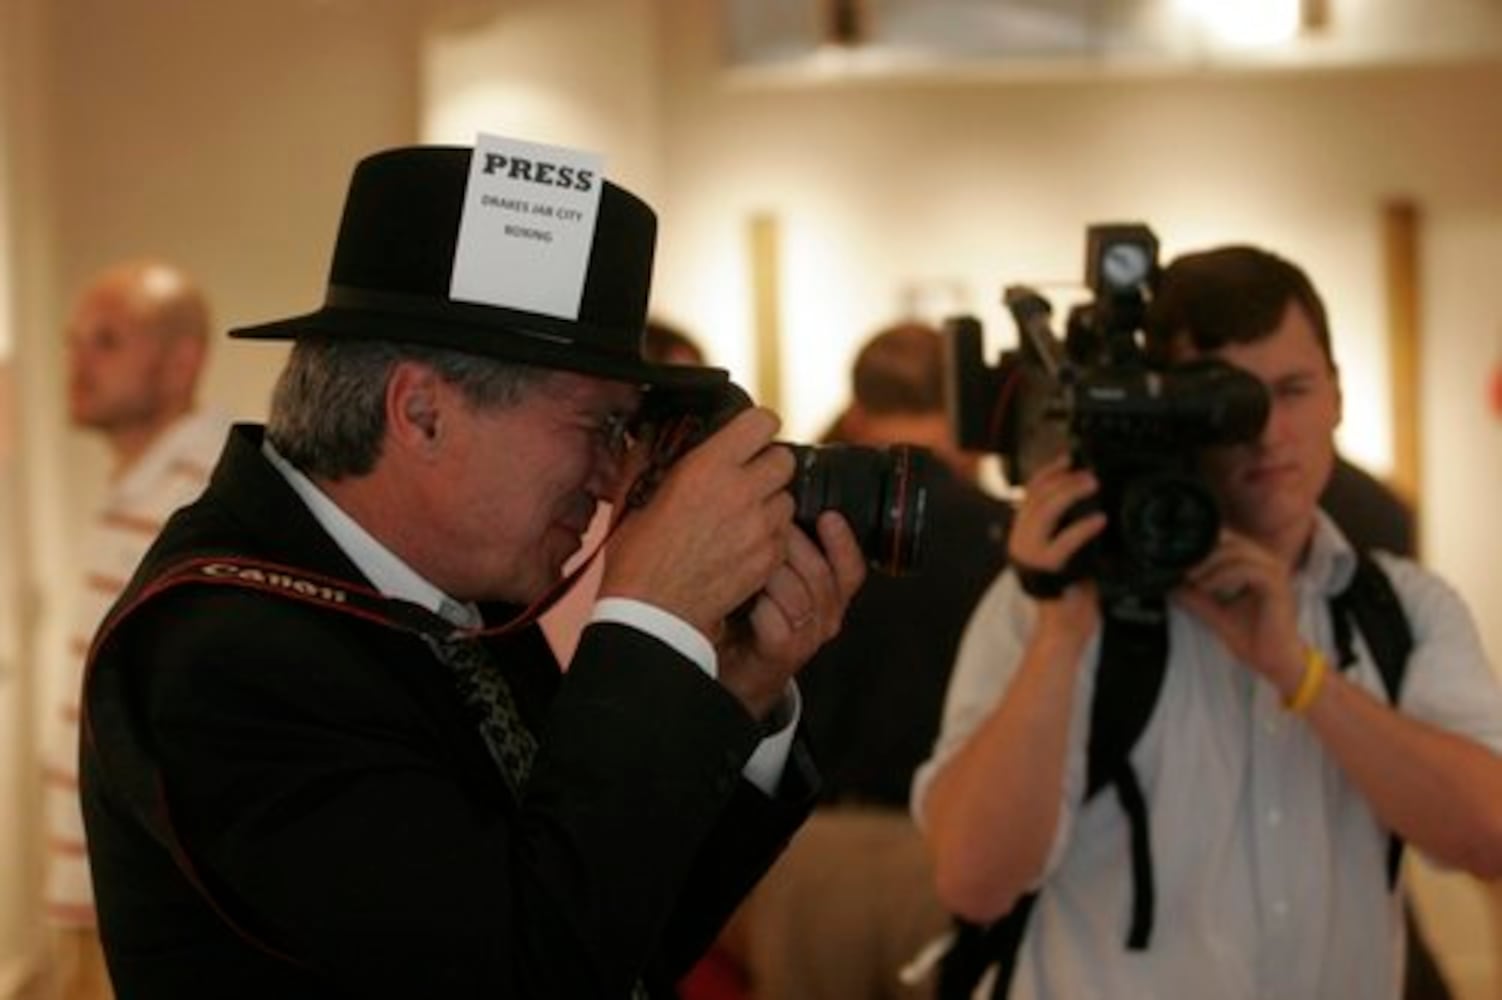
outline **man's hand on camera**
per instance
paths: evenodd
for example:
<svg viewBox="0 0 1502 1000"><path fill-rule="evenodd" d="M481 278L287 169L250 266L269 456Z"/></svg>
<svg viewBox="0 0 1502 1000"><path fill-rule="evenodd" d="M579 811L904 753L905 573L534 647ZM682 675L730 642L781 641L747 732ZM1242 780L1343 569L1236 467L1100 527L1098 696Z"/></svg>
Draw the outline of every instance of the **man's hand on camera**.
<svg viewBox="0 0 1502 1000"><path fill-rule="evenodd" d="M839 631L850 600L866 577L866 559L849 525L840 514L826 510L816 521L817 543L795 528L788 538L787 554L753 602L748 616L727 629L719 648L721 681L755 717L764 718L784 694L788 682L822 645Z"/></svg>
<svg viewBox="0 0 1502 1000"><path fill-rule="evenodd" d="M1188 574L1176 595L1182 605L1205 621L1220 637L1234 656L1286 693L1295 689L1304 670L1304 643L1298 631L1297 608L1291 575L1284 561L1243 535L1224 529L1214 552Z"/></svg>
<svg viewBox="0 0 1502 1000"><path fill-rule="evenodd" d="M1068 455L1061 455L1038 470L1030 479L1009 533L1009 558L1021 578L1023 574L1060 575L1073 556L1104 529L1107 517L1101 512L1091 513L1060 527L1063 518L1073 505L1093 495L1100 488L1096 477L1089 470L1072 468ZM1056 594L1040 601L1040 612L1047 621L1058 617L1074 629L1087 630L1094 625L1097 613L1095 587L1090 580L1078 580L1061 587Z"/></svg>
<svg viewBox="0 0 1502 1000"><path fill-rule="evenodd" d="M792 454L784 447L769 447L780 423L771 411L757 408L744 410L672 465L645 505L629 512L609 542L599 595L635 598L675 615L716 641L726 617L760 590L785 560L793 527L794 501L786 489L796 467Z"/></svg>

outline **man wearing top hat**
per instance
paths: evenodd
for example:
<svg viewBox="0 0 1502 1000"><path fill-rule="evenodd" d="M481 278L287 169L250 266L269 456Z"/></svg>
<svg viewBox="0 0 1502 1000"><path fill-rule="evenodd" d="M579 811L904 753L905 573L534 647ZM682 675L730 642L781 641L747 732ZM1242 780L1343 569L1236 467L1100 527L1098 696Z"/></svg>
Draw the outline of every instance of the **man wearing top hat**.
<svg viewBox="0 0 1502 1000"><path fill-rule="evenodd" d="M483 137L478 148L409 148L373 155L355 169L321 310L233 335L296 340L264 427L236 427L203 498L174 516L97 638L86 684L81 780L102 937L119 997L613 997L666 996L809 809L816 776L796 735L796 671L835 630L865 570L855 538L838 513L821 514L814 539L793 524L792 454L773 444L776 416L754 407L733 416L637 492L614 533L597 603L565 675L534 623L601 499L619 495L642 462L625 429L646 395L713 393L727 378L718 369L651 366L639 356L656 226L652 211L576 152ZM552 163L521 178L493 168L498 160ZM566 190L534 181L566 167L577 182Z"/></svg>

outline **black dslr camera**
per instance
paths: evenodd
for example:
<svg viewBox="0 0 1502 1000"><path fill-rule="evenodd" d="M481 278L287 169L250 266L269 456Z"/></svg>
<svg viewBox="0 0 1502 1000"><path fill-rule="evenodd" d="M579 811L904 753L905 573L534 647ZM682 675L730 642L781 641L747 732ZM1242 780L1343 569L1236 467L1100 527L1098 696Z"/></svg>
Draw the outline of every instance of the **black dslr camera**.
<svg viewBox="0 0 1502 1000"><path fill-rule="evenodd" d="M946 323L953 420L961 446L998 453L1008 482L1023 485L1040 465L1067 448L1076 466L1092 469L1100 483L1098 494L1065 515L1065 523L1097 509L1107 513L1106 529L1062 570L1062 579L1096 578L1106 598L1161 596L1213 550L1221 528L1218 504L1196 472L1198 449L1249 441L1261 433L1270 404L1261 381L1240 368L1209 358L1172 366L1150 363L1143 350L1141 324L1157 280L1157 239L1145 225L1092 225L1087 232L1086 283L1093 298L1071 312L1062 345L1050 329L1051 304L1030 287L1010 286L1003 297L1019 329L1020 347L1003 353L995 368L983 363L981 325L972 317L957 317Z"/></svg>
<svg viewBox="0 0 1502 1000"><path fill-rule="evenodd" d="M794 453L798 465L788 488L796 502L795 523L813 538L818 514L833 508L848 521L871 567L894 576L911 572L920 564L927 502L929 453L923 447L900 444L881 449L848 445L812 446L780 442ZM752 403L748 393L729 380L706 390L654 390L646 394L637 422L651 446L648 469L628 502L642 502L672 462Z"/></svg>

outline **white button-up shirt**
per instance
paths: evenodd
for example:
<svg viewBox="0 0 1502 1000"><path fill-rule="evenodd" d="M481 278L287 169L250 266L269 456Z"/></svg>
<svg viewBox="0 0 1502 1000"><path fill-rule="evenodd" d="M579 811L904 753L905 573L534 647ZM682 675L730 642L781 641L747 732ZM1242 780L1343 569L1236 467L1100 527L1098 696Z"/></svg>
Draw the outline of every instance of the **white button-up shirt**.
<svg viewBox="0 0 1502 1000"><path fill-rule="evenodd" d="M1130 756L1147 801L1157 899L1151 942L1145 952L1125 949L1133 896L1128 823L1114 794L1100 794L1081 805L1098 637L1086 648L1074 706L1060 820L1011 988L1010 998L1184 998L1314 1000L1399 998L1404 950L1400 897L1387 886L1387 832L1311 730L1283 709L1277 692L1234 658L1207 625L1175 606L1169 616L1170 659L1155 712ZM1405 609L1415 640L1400 696L1402 712L1502 752L1502 694L1467 610L1451 588L1410 561L1378 555ZM997 705L1019 665L1032 627L1034 608L1009 571L980 602L961 645L933 757L914 776L914 810L918 818L935 774ZM1355 555L1331 521L1321 515L1308 559L1296 578L1300 633L1336 664L1338 660L1327 600L1350 581ZM1386 701L1381 679L1356 629L1358 661L1344 676Z"/></svg>

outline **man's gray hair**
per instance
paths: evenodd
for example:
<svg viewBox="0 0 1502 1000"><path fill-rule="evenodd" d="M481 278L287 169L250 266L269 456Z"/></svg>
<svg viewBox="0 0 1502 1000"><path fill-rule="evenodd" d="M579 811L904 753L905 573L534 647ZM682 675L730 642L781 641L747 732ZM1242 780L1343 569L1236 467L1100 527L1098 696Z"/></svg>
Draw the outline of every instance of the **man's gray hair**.
<svg viewBox="0 0 1502 1000"><path fill-rule="evenodd" d="M281 455L309 476L335 480L369 473L379 457L386 429L385 392L391 373L398 362L413 361L430 367L446 382L458 388L466 401L477 409L501 408L519 403L528 388L547 377L549 370L443 349L390 341L299 337L274 389L266 436Z"/></svg>

